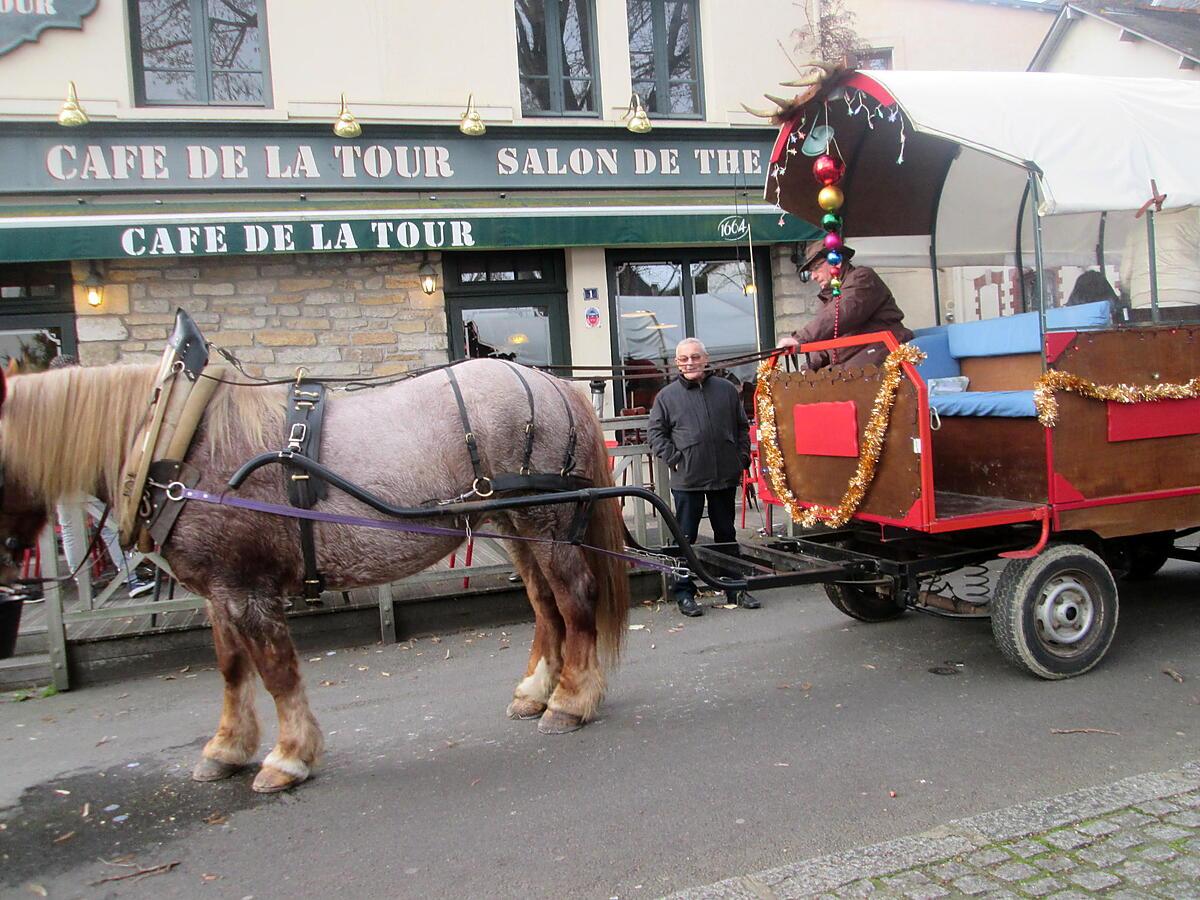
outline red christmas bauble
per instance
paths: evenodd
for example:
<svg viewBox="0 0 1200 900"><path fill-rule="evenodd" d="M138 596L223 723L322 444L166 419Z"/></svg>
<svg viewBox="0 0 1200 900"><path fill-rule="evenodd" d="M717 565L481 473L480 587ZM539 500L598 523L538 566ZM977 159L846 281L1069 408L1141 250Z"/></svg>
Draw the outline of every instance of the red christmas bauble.
<svg viewBox="0 0 1200 900"><path fill-rule="evenodd" d="M824 185L835 185L842 179L846 168L845 164L841 159L825 154L815 160L813 166L813 174L817 183Z"/></svg>

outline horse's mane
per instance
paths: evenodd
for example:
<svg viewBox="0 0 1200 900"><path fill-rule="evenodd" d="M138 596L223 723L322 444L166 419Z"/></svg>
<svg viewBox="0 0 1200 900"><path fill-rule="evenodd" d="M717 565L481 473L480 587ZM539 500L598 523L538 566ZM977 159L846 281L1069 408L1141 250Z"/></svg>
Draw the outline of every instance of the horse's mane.
<svg viewBox="0 0 1200 900"><path fill-rule="evenodd" d="M72 367L8 378L8 395L0 408L0 459L8 475L50 502L84 491L111 500L118 496L122 469L132 442L148 411L157 365L111 365L96 367ZM267 435L282 435L283 407L282 388L233 389L221 384L208 405L204 426L214 454L240 460L267 447Z"/></svg>
<svg viewBox="0 0 1200 900"><path fill-rule="evenodd" d="M221 384L207 407L204 426L214 456L226 458L236 465L252 455L279 444L284 433L285 400L283 387L251 385L240 387Z"/></svg>
<svg viewBox="0 0 1200 900"><path fill-rule="evenodd" d="M10 378L7 397L0 408L0 457L8 475L50 502L81 491L114 498L129 443L147 411L156 367L147 365L116 365L92 368L72 367Z"/></svg>

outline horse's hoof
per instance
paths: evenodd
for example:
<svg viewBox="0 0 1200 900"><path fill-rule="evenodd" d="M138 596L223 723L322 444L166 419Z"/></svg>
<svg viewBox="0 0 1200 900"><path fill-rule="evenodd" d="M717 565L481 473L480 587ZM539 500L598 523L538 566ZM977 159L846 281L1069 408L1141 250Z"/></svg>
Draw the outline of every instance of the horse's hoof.
<svg viewBox="0 0 1200 900"><path fill-rule="evenodd" d="M209 782L221 780L229 777L241 769L241 765L228 763L203 756L192 772L192 780L199 782Z"/></svg>
<svg viewBox="0 0 1200 900"><path fill-rule="evenodd" d="M543 734L566 734L580 729L584 723L581 717L560 710L548 709L541 717L538 727L539 732Z"/></svg>
<svg viewBox="0 0 1200 900"><path fill-rule="evenodd" d="M302 783L308 778L308 774L300 775L288 773L272 767L264 765L260 770L252 785L254 791L260 793L274 793L287 790Z"/></svg>
<svg viewBox="0 0 1200 900"><path fill-rule="evenodd" d="M542 715L546 708L546 704L527 698L516 698L507 707L506 714L510 719L527 720L538 718Z"/></svg>

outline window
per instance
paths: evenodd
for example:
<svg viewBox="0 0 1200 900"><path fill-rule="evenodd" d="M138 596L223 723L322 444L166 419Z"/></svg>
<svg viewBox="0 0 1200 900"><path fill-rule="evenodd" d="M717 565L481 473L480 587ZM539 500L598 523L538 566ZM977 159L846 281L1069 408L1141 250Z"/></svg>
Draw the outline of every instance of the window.
<svg viewBox="0 0 1200 900"><path fill-rule="evenodd" d="M198 105L265 106L270 102L264 10L266 0L131 0L132 45L138 105Z"/></svg>
<svg viewBox="0 0 1200 900"><path fill-rule="evenodd" d="M676 374L674 355L676 344L685 337L700 338L713 360L727 360L756 353L761 340L765 347L771 344L769 298L762 293L746 293L747 283L769 284L770 260L757 249L753 275L747 254L709 247L699 250L658 250L609 252L608 257L614 356L629 370L638 370L638 377L618 386L616 396L626 408L649 407L657 390ZM755 362L731 366L731 371L744 381L755 378Z"/></svg>
<svg viewBox="0 0 1200 900"><path fill-rule="evenodd" d="M596 81L595 36L593 12L590 0L516 0L515 6L522 113L529 116L552 115L598 115L599 106Z"/></svg>
<svg viewBox="0 0 1200 900"><path fill-rule="evenodd" d="M633 89L641 98L649 113L667 117L700 118L703 114L701 91L695 0L627 0L627 12L631 70Z"/></svg>
<svg viewBox="0 0 1200 900"><path fill-rule="evenodd" d="M77 353L72 294L72 279L69 264L0 265L0 369L15 361L18 371L27 372L45 370L54 357L64 354L73 355Z"/></svg>
<svg viewBox="0 0 1200 900"><path fill-rule="evenodd" d="M893 68L893 49L889 48L875 48L859 51L857 57L859 70L889 70Z"/></svg>
<svg viewBox="0 0 1200 900"><path fill-rule="evenodd" d="M462 285L483 284L490 282L540 282L553 272L552 259L542 254L534 253L491 253L487 254L462 254L456 269L458 280Z"/></svg>

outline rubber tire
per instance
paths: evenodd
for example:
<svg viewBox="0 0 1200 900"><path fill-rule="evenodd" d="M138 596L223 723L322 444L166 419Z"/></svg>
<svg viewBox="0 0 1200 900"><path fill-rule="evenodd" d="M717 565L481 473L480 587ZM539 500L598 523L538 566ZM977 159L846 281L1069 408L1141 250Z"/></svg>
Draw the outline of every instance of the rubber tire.
<svg viewBox="0 0 1200 900"><path fill-rule="evenodd" d="M997 645L1008 662L1043 679L1058 680L1083 674L1098 664L1108 650L1116 631L1119 607L1116 583L1108 567L1098 555L1082 546L1073 544L1056 544L1032 559L1009 560L1002 571L992 601L992 630ZM1072 571L1091 582L1096 618L1077 651L1053 652L1038 634L1035 606L1038 598L1049 580Z"/></svg>
<svg viewBox="0 0 1200 900"><path fill-rule="evenodd" d="M894 584L890 595L881 594L876 585L860 585L849 583L825 583L824 588L832 604L843 614L860 621L870 623L877 623L895 619L904 614L906 609L896 603Z"/></svg>

